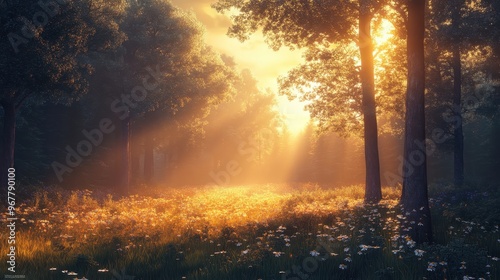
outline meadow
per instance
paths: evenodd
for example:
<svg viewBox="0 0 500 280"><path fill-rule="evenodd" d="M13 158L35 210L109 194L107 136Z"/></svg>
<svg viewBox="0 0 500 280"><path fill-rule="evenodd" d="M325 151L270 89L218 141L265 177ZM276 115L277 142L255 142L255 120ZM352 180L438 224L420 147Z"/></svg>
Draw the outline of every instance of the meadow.
<svg viewBox="0 0 500 280"><path fill-rule="evenodd" d="M475 279L500 279L499 193L497 189L483 187L454 189L446 185L431 186L431 207L435 239L433 244L417 245L404 234L405 226L419 226L404 224L405 215L397 207L401 188L383 188L383 202L378 205L363 205L363 186L350 186L332 189L313 184L284 185L250 185L226 187L211 186L176 189L144 188L139 195L120 197L88 190L70 191L47 187L34 190L23 203L18 205L17 259L16 274L24 274L27 279L118 279L269 279ZM0 251L7 252L7 231L0 231ZM1 263L2 271L6 271L7 264Z"/></svg>

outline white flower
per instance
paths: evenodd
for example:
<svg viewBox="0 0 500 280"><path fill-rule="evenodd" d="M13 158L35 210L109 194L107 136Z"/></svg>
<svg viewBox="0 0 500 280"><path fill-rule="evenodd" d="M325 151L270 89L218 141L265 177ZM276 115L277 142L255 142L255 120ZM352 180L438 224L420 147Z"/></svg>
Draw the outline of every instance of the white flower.
<svg viewBox="0 0 500 280"><path fill-rule="evenodd" d="M315 257L320 255L320 253L315 250L314 250L310 252L311 256Z"/></svg>
<svg viewBox="0 0 500 280"><path fill-rule="evenodd" d="M343 270L347 269L347 265L343 264L341 264L340 263L339 268Z"/></svg>
<svg viewBox="0 0 500 280"><path fill-rule="evenodd" d="M424 255L425 251L418 249L417 248L414 252L416 256L421 257Z"/></svg>
<svg viewBox="0 0 500 280"><path fill-rule="evenodd" d="M427 271L435 271L436 266L437 268L437 263L435 262L429 262L428 265Z"/></svg>
<svg viewBox="0 0 500 280"><path fill-rule="evenodd" d="M344 260L347 262L352 262L352 259L350 257L346 257Z"/></svg>
<svg viewBox="0 0 500 280"><path fill-rule="evenodd" d="M249 251L249 249L244 250L242 251L242 255L244 255L248 253Z"/></svg>
<svg viewBox="0 0 500 280"><path fill-rule="evenodd" d="M349 241L349 237L346 235L341 235L336 238L340 241L347 242Z"/></svg>
<svg viewBox="0 0 500 280"><path fill-rule="evenodd" d="M275 257L279 257L283 254L285 253L283 252L273 252L273 253Z"/></svg>

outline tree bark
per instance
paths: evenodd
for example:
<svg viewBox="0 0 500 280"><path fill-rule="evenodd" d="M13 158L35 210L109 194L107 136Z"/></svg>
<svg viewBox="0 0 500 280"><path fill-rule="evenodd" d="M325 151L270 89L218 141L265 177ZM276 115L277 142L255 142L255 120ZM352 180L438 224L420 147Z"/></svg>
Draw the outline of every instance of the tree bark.
<svg viewBox="0 0 500 280"><path fill-rule="evenodd" d="M15 142L16 130L16 110L14 102L4 102L0 105L2 105L4 112L3 135L2 157L2 161L0 165L1 169L0 174L2 191L6 190L7 184L7 179L8 169L14 167Z"/></svg>
<svg viewBox="0 0 500 280"><path fill-rule="evenodd" d="M462 186L464 182L464 140L463 129L462 106L461 98L462 94L462 72L461 61L460 48L457 44L453 48L453 72L454 78L453 101L453 109L455 122L454 127L454 182L456 186Z"/></svg>
<svg viewBox="0 0 500 280"><path fill-rule="evenodd" d="M408 75L406 101L405 131L404 142L403 185L401 203L405 217L401 229L403 234L407 235L417 243L432 242L432 229L430 212L428 199L426 159L425 134L425 71L424 48L425 22L425 0L408 0L408 7L407 45Z"/></svg>
<svg viewBox="0 0 500 280"><path fill-rule="evenodd" d="M460 39L458 34L460 34L460 24L461 18L460 11L464 3L462 0L457 0L452 2L452 24L453 36L454 36L452 53L453 83L453 111L455 123L453 128L454 136L454 182L456 186L462 186L464 182L464 143L463 128L462 105L461 99L462 95L462 69L461 60Z"/></svg>
<svg viewBox="0 0 500 280"><path fill-rule="evenodd" d="M146 135L144 142L144 180L146 184L148 184L152 182L154 175L154 143L152 138L151 140L151 136Z"/></svg>
<svg viewBox="0 0 500 280"><path fill-rule="evenodd" d="M364 1L360 1L361 5L359 20L359 45L361 60L361 71L360 75L362 87L362 107L364 118L365 163L366 169L365 203L377 203L382 199L380 173L380 168L378 144L378 130L376 114L374 70L373 44L371 34L371 26L372 14Z"/></svg>

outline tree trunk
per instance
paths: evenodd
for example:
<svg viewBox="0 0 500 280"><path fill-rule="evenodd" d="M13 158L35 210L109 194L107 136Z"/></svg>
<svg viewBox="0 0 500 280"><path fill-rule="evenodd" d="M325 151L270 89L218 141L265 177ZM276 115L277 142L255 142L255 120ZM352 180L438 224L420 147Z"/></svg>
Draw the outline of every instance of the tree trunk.
<svg viewBox="0 0 500 280"><path fill-rule="evenodd" d="M121 126L121 151L121 160L120 181L121 179L120 185L121 191L124 193L128 192L130 188L130 176L131 172L130 151L130 117L128 117L122 121Z"/></svg>
<svg viewBox="0 0 500 280"><path fill-rule="evenodd" d="M452 27L454 39L452 52L453 56L452 58L453 78L454 78L453 85L454 85L453 92L453 111L455 123L453 128L454 136L454 182L456 186L462 186L464 182L464 146L463 129L462 106L461 100L462 94L462 67L461 62L460 39L457 34L460 34L461 9L463 5L463 0L456 0L452 2Z"/></svg>
<svg viewBox="0 0 500 280"><path fill-rule="evenodd" d="M456 186L462 186L464 182L464 145L463 126L461 95L462 97L462 71L461 62L460 47L456 44L453 49L453 72L454 78L453 101L453 110L456 123L455 122L454 129L454 182Z"/></svg>
<svg viewBox="0 0 500 280"><path fill-rule="evenodd" d="M148 184L152 182L154 174L154 143L150 136L146 135L144 142L144 180L146 184Z"/></svg>
<svg viewBox="0 0 500 280"><path fill-rule="evenodd" d="M7 186L7 179L8 169L14 167L15 138L16 130L16 113L15 104L12 102L3 102L2 105L4 112L3 135L2 157L2 161L0 165L1 169L0 174L1 182L0 186L4 191Z"/></svg>
<svg viewBox="0 0 500 280"><path fill-rule="evenodd" d="M424 50L425 18L425 0L409 0L408 5L407 48L408 70L408 75L406 101L406 112L404 144L403 181L403 187L401 201L405 217L404 221L401 228L402 234L406 234L418 243L428 242L432 242L432 232L431 219L428 198L425 141L425 73Z"/></svg>
<svg viewBox="0 0 500 280"><path fill-rule="evenodd" d="M365 161L366 171L365 203L378 203L382 197L381 189L379 156L378 145L378 133L376 113L375 95L373 45L371 35L371 22L372 16L367 4L361 1L361 8L359 20L359 44L361 60L361 74L360 74L362 86L362 107L364 118Z"/></svg>

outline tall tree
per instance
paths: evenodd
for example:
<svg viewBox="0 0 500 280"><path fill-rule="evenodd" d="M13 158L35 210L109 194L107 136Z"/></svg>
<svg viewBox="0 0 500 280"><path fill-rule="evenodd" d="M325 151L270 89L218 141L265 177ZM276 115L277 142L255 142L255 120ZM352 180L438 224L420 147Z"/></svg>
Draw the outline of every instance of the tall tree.
<svg viewBox="0 0 500 280"><path fill-rule="evenodd" d="M487 57L492 57L491 49L495 32L491 28L494 22L494 13L486 1L476 1L472 4L462 0L454 0L452 1L433 1L428 13L429 19L428 23L429 37L428 43L432 45L427 52L429 74L427 88L429 93L428 104L428 115L433 115L428 126L444 128L449 135L450 141L446 141L443 147L449 147L453 154L453 180L456 186L463 185L465 176L464 141L464 125L482 113L478 108L489 100L486 95L478 94L482 85L492 78L482 78L489 76L486 63L482 61Z"/></svg>
<svg viewBox="0 0 500 280"><path fill-rule="evenodd" d="M229 34L242 40L247 39L249 35L261 28L270 46L277 49L284 45L292 48L297 47L315 48L319 45L327 48L332 47L335 43L358 42L361 60L362 105L364 124L365 146L366 182L365 201L371 203L379 202L381 197L380 168L378 150L378 136L374 85L373 44L371 34L371 22L374 15L382 7L381 2L364 0L356 1L336 1L328 0L310 1L306 0L284 1L264 1L250 0L242 1L220 0L213 6L220 12L226 11L234 7L241 12L233 18L233 26L229 29ZM358 28L357 37L351 33L354 28Z"/></svg>
<svg viewBox="0 0 500 280"><path fill-rule="evenodd" d="M454 137L454 182L456 186L461 186L464 182L464 142L463 127L462 104L462 73L461 48L459 40L463 36L460 36L461 14L461 10L464 4L462 0L454 0L452 4L453 7L451 17L453 50L452 51L453 84L453 111L455 116L456 122L454 125L453 133Z"/></svg>
<svg viewBox="0 0 500 280"><path fill-rule="evenodd" d="M118 0L110 2L89 0L84 2L60 1L47 3L43 1L1 1L0 6L0 36L6 40L0 40L0 84L2 88L0 95L0 104L4 112L2 157L0 167L1 186L5 185L7 168L14 166L15 137L16 127L16 114L25 103L50 101L58 103L71 103L87 90L86 75L91 73L91 67L82 56L90 51L109 49L114 47L122 38L116 27L116 21L125 1Z"/></svg>
<svg viewBox="0 0 500 280"><path fill-rule="evenodd" d="M424 55L425 15L426 0L408 0L407 46L408 74L406 101L406 112L405 121L403 179L403 187L401 201L404 213L406 217L403 231L407 233L416 243L432 242L432 229L430 212L428 200L427 175L425 135L425 59Z"/></svg>
<svg viewBox="0 0 500 280"><path fill-rule="evenodd" d="M141 139L144 153L144 180L150 183L154 175L154 149L159 144L155 141L161 134L154 127L175 120L187 123L198 118L203 118L211 104L219 102L230 92L232 72L223 62L219 55L203 42L203 30L199 22L187 13L181 11L165 0L133 1L127 11L127 15L121 27L129 39L123 46L126 58L123 62L124 94L132 94L138 85L143 85L146 78L151 86L140 100L129 106L126 102L116 103L116 108L126 111L123 119L122 162L130 162L131 133L136 136L131 139ZM122 168L123 187L128 185L130 174L129 163ZM135 143L132 148L140 147Z"/></svg>

